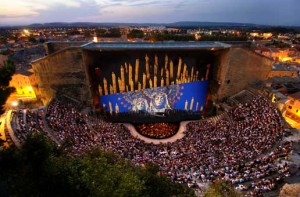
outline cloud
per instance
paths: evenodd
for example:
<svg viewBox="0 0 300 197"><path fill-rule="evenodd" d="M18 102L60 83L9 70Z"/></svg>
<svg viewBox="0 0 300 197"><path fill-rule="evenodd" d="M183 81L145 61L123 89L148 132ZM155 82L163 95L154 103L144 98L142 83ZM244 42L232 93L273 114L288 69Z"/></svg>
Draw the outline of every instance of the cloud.
<svg viewBox="0 0 300 197"><path fill-rule="evenodd" d="M28 15L32 15L34 16L39 15L42 10L46 10L50 9L56 5L59 5L69 7L80 7L81 3L75 0L47 0L33 0L29 1L19 0L1 0L0 14L8 16L10 17Z"/></svg>
<svg viewBox="0 0 300 197"><path fill-rule="evenodd" d="M299 13L300 13L300 0L253 0L249 1L233 0L1 0L0 9L0 23L6 23L18 20L23 23L31 21L31 23L40 22L50 22L54 21L71 22L76 21L99 22L171 22L187 20L201 21L232 22L247 22L265 24L287 24L289 25L296 24L300 25Z"/></svg>
<svg viewBox="0 0 300 197"><path fill-rule="evenodd" d="M157 7L163 5L172 5L170 4L174 1L168 0L164 1L158 0L95 0L100 7L100 9L109 7L112 8L116 6L134 7Z"/></svg>
<svg viewBox="0 0 300 197"><path fill-rule="evenodd" d="M67 9L70 8L80 8L82 4L86 1L84 0L79 1L77 0L26 0L28 1L20 0L1 0L1 4L0 11L1 15L0 22L6 22L19 20L20 21L26 22L34 19L39 16L43 16L45 12L46 13L50 11L54 17L56 14L60 15L55 9L58 7L62 7Z"/></svg>

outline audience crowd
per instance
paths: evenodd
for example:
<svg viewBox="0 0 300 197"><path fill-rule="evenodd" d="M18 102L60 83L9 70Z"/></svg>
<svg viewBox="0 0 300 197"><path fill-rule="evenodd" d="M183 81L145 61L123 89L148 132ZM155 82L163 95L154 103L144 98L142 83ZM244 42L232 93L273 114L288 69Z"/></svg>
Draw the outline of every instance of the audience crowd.
<svg viewBox="0 0 300 197"><path fill-rule="evenodd" d="M280 143L284 130L281 115L272 104L264 97L259 95L254 98L252 102L241 105L233 109L223 118L215 122L207 120L192 121L187 126L184 137L172 143L161 144L155 145L150 143L146 143L131 134L126 127L121 124L111 123L89 117L78 112L74 103L55 100L47 107L46 119L53 135L61 144L66 141L70 141L72 145L71 154L77 155L94 147L100 147L105 150L113 152L120 156L132 161L134 164L142 166L148 162L159 164L161 174L165 174L172 180L177 182L186 184L198 191L203 186L217 179L222 179L235 185L236 189L245 190L251 189L250 196L254 196L266 191L274 189L279 181L286 176L289 176L289 166L285 161L291 149L290 142ZM159 130L164 128L161 126L152 130Z"/></svg>
<svg viewBox="0 0 300 197"><path fill-rule="evenodd" d="M29 110L31 109L21 109L12 113L12 118L14 123L13 127L14 131L14 133L19 141L21 143L22 143L27 139L28 135L45 131L44 125L42 119L44 115L42 114L44 113L43 109Z"/></svg>

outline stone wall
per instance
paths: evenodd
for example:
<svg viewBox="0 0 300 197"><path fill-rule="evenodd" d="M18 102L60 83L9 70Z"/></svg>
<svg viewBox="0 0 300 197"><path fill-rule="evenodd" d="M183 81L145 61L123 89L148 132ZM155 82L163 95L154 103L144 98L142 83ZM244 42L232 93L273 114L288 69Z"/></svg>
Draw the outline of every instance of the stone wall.
<svg viewBox="0 0 300 197"><path fill-rule="evenodd" d="M268 58L258 55L251 51L247 49L243 48L234 48L236 47L228 49L230 50L220 52L219 57L219 64L215 73L215 79L218 87L215 92L215 97L219 99L230 96L244 89L248 84L258 80L266 80L272 68L274 62Z"/></svg>
<svg viewBox="0 0 300 197"><path fill-rule="evenodd" d="M80 46L87 43L87 42L75 42L71 41L73 42L46 42L44 45L46 52L47 55L49 55L63 49L65 49L69 47L70 47L74 46L72 47Z"/></svg>
<svg viewBox="0 0 300 197"><path fill-rule="evenodd" d="M299 197L300 195L300 184L298 183L294 184L285 184L280 190L279 197Z"/></svg>
<svg viewBox="0 0 300 197"><path fill-rule="evenodd" d="M53 98L57 95L62 94L84 103L90 104L91 96L86 74L83 63L82 50L80 47L70 47L72 48L65 49L41 59L38 60L32 63L32 67L35 77L35 84L31 84L37 94L37 98L41 100L45 105Z"/></svg>
<svg viewBox="0 0 300 197"><path fill-rule="evenodd" d="M268 77L271 78L276 76L281 77L298 77L299 71L295 70L273 70L269 73Z"/></svg>

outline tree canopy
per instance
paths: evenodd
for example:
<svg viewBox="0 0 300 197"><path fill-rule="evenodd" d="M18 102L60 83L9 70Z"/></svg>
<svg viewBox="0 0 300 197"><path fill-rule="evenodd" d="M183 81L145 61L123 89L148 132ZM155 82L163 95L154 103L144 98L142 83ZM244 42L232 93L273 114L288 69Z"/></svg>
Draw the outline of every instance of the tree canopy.
<svg viewBox="0 0 300 197"><path fill-rule="evenodd" d="M129 39L140 38L144 38L144 32L142 30L136 29L131 30L127 35L128 40Z"/></svg>
<svg viewBox="0 0 300 197"><path fill-rule="evenodd" d="M243 196L240 192L236 191L233 186L226 183L225 181L221 180L217 180L215 181L209 185L208 189L205 191L204 196L205 197L239 197Z"/></svg>
<svg viewBox="0 0 300 197"><path fill-rule="evenodd" d="M97 36L100 37L121 37L121 33L120 28L113 28L107 29L99 28L95 30Z"/></svg>
<svg viewBox="0 0 300 197"><path fill-rule="evenodd" d="M91 196L104 197L108 196L125 197L143 196L148 197L154 196L157 197L161 196L165 197L172 196L195 196L193 191L184 185L170 182L165 176L158 176L157 174L159 167L153 164L147 164L144 168L139 168L111 153L105 152L99 149L96 149L84 155L73 157L62 151L49 141L42 135L29 136L29 139L24 143L20 149L10 148L0 152L0 194L10 196Z"/></svg>
<svg viewBox="0 0 300 197"><path fill-rule="evenodd" d="M0 67L0 115L4 113L5 109L4 110L4 105L6 102L6 101L9 96L14 90L14 88L13 87L9 87L9 81L11 80L12 76L15 72L15 68L14 63L10 60L8 60L4 65L3 67Z"/></svg>
<svg viewBox="0 0 300 197"><path fill-rule="evenodd" d="M166 32L164 33L154 33L150 35L152 36L145 38L145 40L156 41L171 41L169 40L176 41L194 41L195 39L196 38L192 35L182 34L184 35L178 34L180 35L172 34Z"/></svg>

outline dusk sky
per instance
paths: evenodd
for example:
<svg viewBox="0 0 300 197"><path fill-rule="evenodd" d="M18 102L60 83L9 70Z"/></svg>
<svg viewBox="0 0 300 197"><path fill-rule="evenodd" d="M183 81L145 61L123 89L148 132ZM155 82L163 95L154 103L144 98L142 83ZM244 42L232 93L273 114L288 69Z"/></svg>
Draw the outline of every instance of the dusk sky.
<svg viewBox="0 0 300 197"><path fill-rule="evenodd" d="M0 25L30 24L35 23L58 22L131 22L142 23L146 22L161 23L166 23L182 21L219 22L235 22L250 23L270 25L295 25L300 26L300 0L0 0Z"/></svg>

